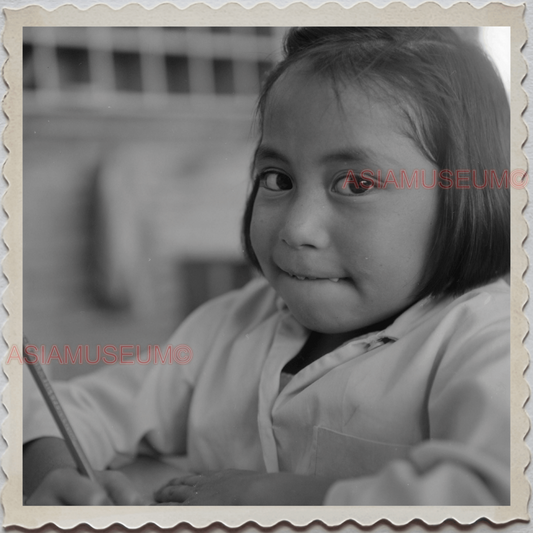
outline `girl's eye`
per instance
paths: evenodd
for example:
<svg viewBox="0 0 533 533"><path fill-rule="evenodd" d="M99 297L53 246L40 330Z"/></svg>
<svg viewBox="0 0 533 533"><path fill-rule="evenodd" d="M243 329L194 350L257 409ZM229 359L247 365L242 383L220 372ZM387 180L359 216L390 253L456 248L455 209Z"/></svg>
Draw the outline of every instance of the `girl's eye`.
<svg viewBox="0 0 533 533"><path fill-rule="evenodd" d="M336 181L333 186L332 190L340 194L350 196L364 194L375 187L375 183L373 179L368 177L364 177L357 175L352 171L349 171Z"/></svg>
<svg viewBox="0 0 533 533"><path fill-rule="evenodd" d="M268 190L273 191L283 191L292 189L292 182L290 178L284 174L276 171L267 171L259 176L260 186Z"/></svg>

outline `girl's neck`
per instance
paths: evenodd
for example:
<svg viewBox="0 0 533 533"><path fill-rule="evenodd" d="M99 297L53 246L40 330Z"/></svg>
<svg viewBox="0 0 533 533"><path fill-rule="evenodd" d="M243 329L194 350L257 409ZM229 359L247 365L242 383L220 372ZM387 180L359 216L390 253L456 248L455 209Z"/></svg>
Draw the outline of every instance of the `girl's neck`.
<svg viewBox="0 0 533 533"><path fill-rule="evenodd" d="M391 324L404 310L380 322L352 331L334 334L328 334L312 331L306 342L298 354L284 366L283 372L294 375L307 366L317 360L324 355L331 352L343 344L352 339L371 332L383 330Z"/></svg>

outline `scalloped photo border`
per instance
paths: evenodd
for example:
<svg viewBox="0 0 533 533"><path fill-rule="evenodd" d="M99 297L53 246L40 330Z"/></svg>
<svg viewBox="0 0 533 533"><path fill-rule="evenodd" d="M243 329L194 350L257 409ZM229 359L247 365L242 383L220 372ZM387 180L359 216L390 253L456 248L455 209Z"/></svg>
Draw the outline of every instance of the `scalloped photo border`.
<svg viewBox="0 0 533 533"><path fill-rule="evenodd" d="M467 3L458 3L446 9L434 3L427 3L413 9L402 3L394 3L380 9L366 2L347 9L337 4L330 3L314 9L302 4L293 4L283 9L265 3L248 10L235 3L215 9L199 3L182 10L168 3L148 10L134 3L116 11L101 4L83 11L70 4L48 11L36 5L17 10L5 9L6 25L3 40L8 56L3 72L8 91L3 103L3 110L9 120L2 139L9 154L3 171L8 187L2 201L9 219L2 235L9 251L2 265L9 284L2 300L9 316L2 332L8 346L22 346L22 211L23 207L22 138L22 30L24 26L252 26L256 25L291 26L313 25L404 26L510 26L511 33L511 170L529 168L522 148L527 136L527 128L521 116L528 102L521 83L526 74L526 63L521 53L527 37L523 16L525 7L494 3L478 9ZM9 414L2 431L9 446L1 462L8 479L2 493L2 502L5 512L4 525L35 529L50 523L65 529L86 523L97 530L118 523L130 529L152 524L165 528L188 524L199 529L216 523L235 528L250 522L268 528L283 521L299 528L318 521L330 527L348 523L370 526L382 520L399 526L414 521L435 525L451 520L461 524L471 524L480 519L497 524L529 520L527 508L530 491L524 472L529 462L529 454L524 438L529 429L529 421L523 407L530 395L524 376L529 357L522 343L529 329L523 310L529 294L522 278L529 262L522 246L529 230L522 214L528 200L527 189L511 188L512 225L511 314L511 421L511 474L512 482L511 505L498 507L479 506L311 507L179 507L95 507L52 507L22 506L22 365L3 365L9 383L3 394L3 402Z"/></svg>

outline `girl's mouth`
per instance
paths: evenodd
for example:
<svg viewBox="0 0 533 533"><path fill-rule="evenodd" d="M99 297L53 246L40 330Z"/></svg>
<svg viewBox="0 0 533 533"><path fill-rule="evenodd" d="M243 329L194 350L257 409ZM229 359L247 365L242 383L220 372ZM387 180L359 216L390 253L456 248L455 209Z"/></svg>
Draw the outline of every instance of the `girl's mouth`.
<svg viewBox="0 0 533 533"><path fill-rule="evenodd" d="M286 272L290 277L296 279L300 281L331 281L337 283L346 279L347 278L333 277L321 277L307 276L303 276Z"/></svg>

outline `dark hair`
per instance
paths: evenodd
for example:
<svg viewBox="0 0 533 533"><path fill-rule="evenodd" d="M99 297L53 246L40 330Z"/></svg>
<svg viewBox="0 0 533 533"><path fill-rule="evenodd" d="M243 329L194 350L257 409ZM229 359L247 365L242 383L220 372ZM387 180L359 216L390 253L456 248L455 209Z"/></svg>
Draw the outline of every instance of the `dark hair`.
<svg viewBox="0 0 533 533"><path fill-rule="evenodd" d="M469 181L462 181L462 187L439 187L439 214L424 279L417 296L457 295L508 273L510 266L510 206L509 181L499 182L509 171L510 147L510 117L508 100L502 83L491 62L477 45L463 40L450 28L339 28L324 27L320 28L293 28L286 34L284 46L285 57L269 75L262 89L257 108L261 128L270 90L283 73L296 64L305 66L313 74L330 80L338 95L340 86L356 83L362 88L393 100L395 107L406 117L410 136L424 155L441 170L450 170L455 177L457 171L468 170ZM250 227L258 185L256 181L248 198L243 221L243 241L246 253L253 265L260 268L250 241ZM491 172L496 174L498 181L490 180ZM480 186L485 175L489 178L484 186Z"/></svg>

